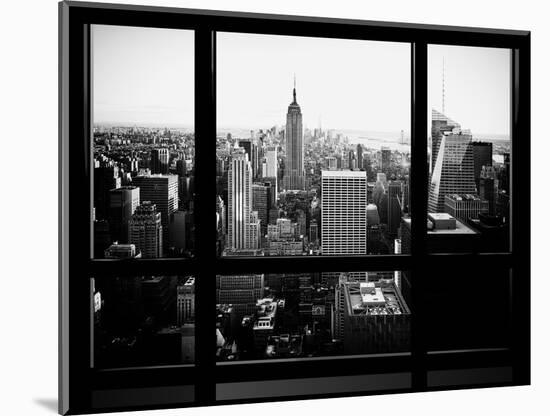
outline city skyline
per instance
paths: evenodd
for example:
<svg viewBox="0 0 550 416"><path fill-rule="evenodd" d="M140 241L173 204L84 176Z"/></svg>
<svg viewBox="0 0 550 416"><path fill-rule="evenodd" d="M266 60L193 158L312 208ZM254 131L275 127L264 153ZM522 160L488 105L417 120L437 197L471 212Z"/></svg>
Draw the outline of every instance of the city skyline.
<svg viewBox="0 0 550 416"><path fill-rule="evenodd" d="M403 120L410 121L410 91L401 88L398 96L390 93L399 83L371 77L363 86L364 67L351 65L347 58L375 61L368 69L376 72L401 54L392 43L322 39L323 51L318 50L320 39L287 38L222 33L219 44L218 115L248 122L245 132L230 131L216 134L216 158L211 167L216 179L216 240L211 243L218 257L362 256L411 254L411 145L402 131L394 140L399 146L389 146L385 141L356 143L356 137L330 128L324 123L307 130L304 120L323 106L332 106L331 117L351 130L361 123L367 131L383 127L397 132ZM411 282L408 270L299 273L272 274L268 273L216 275L216 347L216 360L227 361L403 352L410 350ZM196 256L195 212L206 208L195 204L195 132L167 129L94 127L94 208L93 212L94 258L192 258ZM473 141L475 125L449 116L433 109L430 118L427 245L430 252L508 252L510 149L509 142L492 143ZM116 281L96 282L103 312L97 313L98 358L102 363L150 361L148 343L155 338L170 347L170 362L190 362L195 352L186 348L194 331L194 280L159 276L151 278L137 278L124 284ZM371 110L361 99L366 84L378 106ZM307 76L286 79L286 69L308 68ZM339 81L316 89L320 76ZM276 118L279 122L253 127L264 117ZM441 79L441 99L445 90L442 75L432 70L429 77ZM409 62L409 45L399 46L403 56ZM125 319L133 326L128 337L121 322ZM404 68L388 68L387 79ZM321 60L329 53L331 62ZM474 69L481 64L468 62Z"/></svg>

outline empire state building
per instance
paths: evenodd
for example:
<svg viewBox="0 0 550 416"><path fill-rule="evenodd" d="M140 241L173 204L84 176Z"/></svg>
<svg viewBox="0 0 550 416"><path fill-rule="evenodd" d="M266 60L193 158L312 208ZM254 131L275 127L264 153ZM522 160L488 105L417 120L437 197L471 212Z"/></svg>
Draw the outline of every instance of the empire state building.
<svg viewBox="0 0 550 416"><path fill-rule="evenodd" d="M296 100L296 89L294 83L293 94L293 100L288 107L285 136L286 140L286 159L283 182L285 190L300 190L304 189L305 183L304 177L303 140L302 117L301 109Z"/></svg>

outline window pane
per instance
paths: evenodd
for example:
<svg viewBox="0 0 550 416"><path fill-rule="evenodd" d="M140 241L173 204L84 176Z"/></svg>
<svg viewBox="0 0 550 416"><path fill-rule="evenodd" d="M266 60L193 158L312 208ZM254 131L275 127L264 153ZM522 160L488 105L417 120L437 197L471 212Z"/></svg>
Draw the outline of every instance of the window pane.
<svg viewBox="0 0 550 416"><path fill-rule="evenodd" d="M291 274L268 274L216 276L217 319L216 326L217 360L224 361L316 357L329 356L386 353L404 353L410 351L410 324L411 312L402 292L407 276L399 271L383 272L321 273Z"/></svg>
<svg viewBox="0 0 550 416"><path fill-rule="evenodd" d="M194 252L194 221L193 217L194 165L194 37L193 31L94 25L92 29L93 185L93 202L92 219L94 240L92 258L118 257L121 252L130 253L130 257L152 258L167 257L191 257Z"/></svg>
<svg viewBox="0 0 550 416"><path fill-rule="evenodd" d="M426 294L424 298L424 304L427 319L426 344L428 351L435 351L465 349L496 348L506 348L510 346L510 306L510 270L494 269L489 272L472 268L449 268L444 270L432 270L423 276L426 280ZM524 311L517 311L520 315Z"/></svg>
<svg viewBox="0 0 550 416"><path fill-rule="evenodd" d="M195 277L186 275L181 276L140 276L130 277L104 276L91 279L91 288L93 313L92 332L92 368L117 368L143 366L189 364L195 361Z"/></svg>
<svg viewBox="0 0 550 416"><path fill-rule="evenodd" d="M431 251L464 252L496 252L509 250L510 194L510 128L511 122L510 111L511 61L509 49L466 47L430 45L428 51L429 105L431 119L429 145L430 178L428 202L428 246Z"/></svg>
<svg viewBox="0 0 550 416"><path fill-rule="evenodd" d="M238 256L385 254L399 252L400 219L409 213L410 118L410 45L387 42L224 33L219 33L217 40L217 205L217 255Z"/></svg>

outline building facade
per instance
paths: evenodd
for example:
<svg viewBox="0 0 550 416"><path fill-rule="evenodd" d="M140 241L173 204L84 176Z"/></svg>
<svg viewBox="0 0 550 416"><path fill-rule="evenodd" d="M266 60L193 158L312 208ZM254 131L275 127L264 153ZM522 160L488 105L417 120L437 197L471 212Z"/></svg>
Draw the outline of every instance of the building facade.
<svg viewBox="0 0 550 416"><path fill-rule="evenodd" d="M366 208L367 202L367 180L365 171L322 171L321 186L321 198L322 202L321 217L321 246L323 255L352 254L367 254L367 212Z"/></svg>

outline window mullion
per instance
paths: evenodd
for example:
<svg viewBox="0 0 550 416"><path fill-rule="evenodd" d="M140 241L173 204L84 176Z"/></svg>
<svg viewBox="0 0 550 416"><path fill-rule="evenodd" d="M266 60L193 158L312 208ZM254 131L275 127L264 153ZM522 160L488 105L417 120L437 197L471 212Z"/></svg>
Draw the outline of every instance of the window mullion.
<svg viewBox="0 0 550 416"><path fill-rule="evenodd" d="M412 44L411 67L412 78L411 83L411 124L411 215L412 219L411 230L412 237L411 246L413 261L411 285L412 299L412 321L411 330L413 362L413 389L423 391L426 387L426 350L424 332L425 321L424 317L423 298L424 291L422 275L422 267L426 266L427 240L427 217L428 175L427 140L428 136L427 125L427 41L418 41Z"/></svg>

